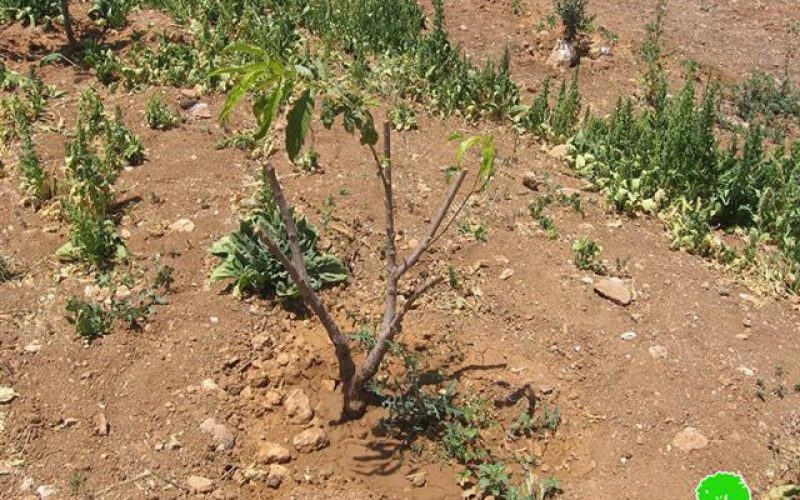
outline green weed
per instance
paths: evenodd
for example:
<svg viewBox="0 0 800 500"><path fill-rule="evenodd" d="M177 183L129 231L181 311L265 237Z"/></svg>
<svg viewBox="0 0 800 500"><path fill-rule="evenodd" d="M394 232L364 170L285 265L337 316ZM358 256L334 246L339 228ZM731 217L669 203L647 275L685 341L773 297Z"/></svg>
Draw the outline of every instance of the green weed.
<svg viewBox="0 0 800 500"><path fill-rule="evenodd" d="M600 274L605 274L606 268L600 259L602 248L597 242L588 236L583 236L573 244L572 248L574 255L574 263L578 269L591 271Z"/></svg>
<svg viewBox="0 0 800 500"><path fill-rule="evenodd" d="M267 294L274 293L282 297L297 297L299 291L285 269L256 235L256 227L264 230L274 239L287 254L291 256L286 229L264 179L260 194L261 208L240 221L239 230L224 237L214 244L208 252L223 261L212 271L211 281L233 280L233 292L237 297L248 293ZM320 253L316 246L318 231L305 217L296 219L299 239L312 287L318 289L325 285L339 283L347 279L349 272L341 261L332 255Z"/></svg>
<svg viewBox="0 0 800 500"><path fill-rule="evenodd" d="M127 23L127 18L131 10L138 4L138 0L93 0L89 12L90 17L99 25L111 28L118 29L124 27Z"/></svg>
<svg viewBox="0 0 800 500"><path fill-rule="evenodd" d="M477 241L488 242L488 234L485 226L480 221L470 220L462 220L457 223L459 233L465 236L471 237Z"/></svg>
<svg viewBox="0 0 800 500"><path fill-rule="evenodd" d="M179 121L178 117L161 96L157 94L153 94L147 104L145 111L145 118L146 122L151 129L164 131L175 127Z"/></svg>
<svg viewBox="0 0 800 500"><path fill-rule="evenodd" d="M554 9L556 13L560 18L564 27L564 39L570 42L575 41L582 32L590 31L593 23L593 17L588 12L588 0L554 0Z"/></svg>

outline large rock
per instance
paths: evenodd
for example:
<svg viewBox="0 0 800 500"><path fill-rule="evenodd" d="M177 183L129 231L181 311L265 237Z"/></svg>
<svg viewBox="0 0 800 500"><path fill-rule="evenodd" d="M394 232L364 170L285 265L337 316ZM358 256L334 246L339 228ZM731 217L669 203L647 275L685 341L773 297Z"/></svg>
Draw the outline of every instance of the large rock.
<svg viewBox="0 0 800 500"><path fill-rule="evenodd" d="M594 287L594 291L599 295L619 305L626 306L632 302L633 298L632 293L623 280L616 278L611 278L609 279L603 279L597 282Z"/></svg>
<svg viewBox="0 0 800 500"><path fill-rule="evenodd" d="M298 451L302 453L311 453L323 449L329 445L329 441L324 430L320 428L310 428L293 437L293 444Z"/></svg>
<svg viewBox="0 0 800 500"><path fill-rule="evenodd" d="M231 430L225 425L217 423L213 416L200 423L199 430L211 436L215 447L216 451L220 451L232 449L235 444L235 436Z"/></svg>
<svg viewBox="0 0 800 500"><path fill-rule="evenodd" d="M687 453L696 450L702 449L708 446L709 440L699 431L692 427L686 427L675 435L672 442L673 446Z"/></svg>
<svg viewBox="0 0 800 500"><path fill-rule="evenodd" d="M574 45L563 40L563 39L557 40L553 49L547 60L548 65L559 68L568 68L577 64L579 58L578 53Z"/></svg>
<svg viewBox="0 0 800 500"><path fill-rule="evenodd" d="M314 417L314 412L310 405L310 402L308 397L302 389L297 389L290 394L286 399L285 403L286 415L289 422L294 424L301 425L307 424Z"/></svg>
<svg viewBox="0 0 800 500"><path fill-rule="evenodd" d="M291 460L291 455L288 449L279 444L271 442L267 442L260 445L257 451L256 458L258 462L263 464L286 463Z"/></svg>

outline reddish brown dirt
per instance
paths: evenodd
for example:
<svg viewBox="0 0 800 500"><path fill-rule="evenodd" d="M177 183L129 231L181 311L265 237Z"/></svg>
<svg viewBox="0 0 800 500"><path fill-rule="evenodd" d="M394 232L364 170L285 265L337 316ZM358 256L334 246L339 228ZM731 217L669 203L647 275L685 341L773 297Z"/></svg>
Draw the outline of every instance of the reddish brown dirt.
<svg viewBox="0 0 800 500"><path fill-rule="evenodd" d="M105 498L175 498L183 496L187 476L195 474L215 480L214 498L460 498L455 466L437 461L431 444L422 456L395 453L399 443L381 435L376 424L384 412L376 408L359 422L338 425L339 396L321 383L337 374L324 332L316 319L261 298L238 301L207 281L213 263L206 250L218 238L236 227L240 202L252 193L257 164L241 151L213 149L223 132L214 120L189 121L169 132L150 131L142 121L148 93L160 90L177 99L175 89L153 89L141 95L108 95L106 103L120 103L130 126L149 150L146 164L123 173L116 185L117 201L128 200L121 223L137 265L149 267L156 255L176 269L176 290L142 333L120 330L85 348L62 314L66 300L93 282L89 275L63 273L52 252L67 239L67 226L21 205L15 173L0 180L0 250L28 271L22 280L0 285L0 384L13 386L20 396L4 407L0 485L2 498L24 498L20 485L30 477L34 486L55 484L58 499L70 495L70 477L85 477L80 493ZM528 383L561 409L562 423L553 437L508 442L501 427L488 430L488 441L506 454L534 452L540 461L537 473L559 477L567 499L689 498L699 479L718 470L739 470L759 493L772 484L800 479L798 467L785 469L798 445L800 395L792 390L800 378L800 317L791 301L760 297L697 257L669 250L667 237L658 221L611 216L597 195L583 192L586 218L554 203L549 209L561 236L548 240L527 211L536 195L521 185L528 170L558 186L580 188L582 183L537 143L517 142L511 131L501 127L469 128L457 120L441 121L421 114L419 130L394 136L401 250L421 234L443 188L443 168L453 162L453 145L446 140L453 130L491 133L503 158L496 181L468 212L489 230L486 244L451 232L425 263L442 271L450 264L464 277L466 307L455 308L456 292L439 289L408 318L403 339L446 373L458 373L459 386L494 403ZM315 137L324 173L294 173L279 154L275 158L290 198L317 223L325 210L334 218L323 237L354 271L348 283L323 293L343 325L355 330L354 318L373 318L381 312L382 203L368 152L343 131L318 128ZM791 1L702 3L674 0L667 25L667 45L672 66L691 56L727 79L740 80L753 66L772 71L783 62L784 20L796 14ZM547 48L529 53L523 45L550 2L522 2L524 15L513 16L509 2L448 2L448 21L452 34L475 56L497 55L509 44L515 78L535 88L546 73ZM635 51L652 8L649 1L594 1L597 22L620 35L614 58L588 63L581 76L584 95L596 110L637 88ZM266 405L267 390L287 394L299 386L308 393L332 445L312 455L292 453L292 477L276 491L257 481L239 484L262 439L287 444L303 427L286 423L283 408ZM572 262L571 243L586 233L600 242L607 260L624 259L638 298L625 308L598 297ZM51 105L53 115L73 127L77 94L93 80L66 67L47 67L42 75L68 94ZM216 452L197 426L209 416L228 426L237 436L233 450ZM63 164L63 138L56 132L37 134L37 144L48 167L56 171ZM693 426L709 440L704 448L685 453L671 445L676 433ZM21 36L53 49L60 39L12 27L0 35L4 52ZM523 409L490 406L505 427ZM420 469L427 472L427 486L414 489L404 476ZM191 233L175 233L166 226L187 217L197 226ZM108 436L96 436L94 418L102 413L111 425ZM269 388L247 387L257 372L269 374ZM756 398L758 378L767 384L766 402ZM177 450L161 449L173 434L181 445ZM790 390L784 399L771 393L781 382ZM224 96L204 98L217 113ZM212 378L220 389L208 391L200 384ZM287 367L277 364L280 353L290 355ZM638 333L633 341L619 338L627 330ZM34 342L42 345L36 354L24 349ZM510 279L499 279L506 268L514 271ZM161 19L146 11L141 19Z"/></svg>

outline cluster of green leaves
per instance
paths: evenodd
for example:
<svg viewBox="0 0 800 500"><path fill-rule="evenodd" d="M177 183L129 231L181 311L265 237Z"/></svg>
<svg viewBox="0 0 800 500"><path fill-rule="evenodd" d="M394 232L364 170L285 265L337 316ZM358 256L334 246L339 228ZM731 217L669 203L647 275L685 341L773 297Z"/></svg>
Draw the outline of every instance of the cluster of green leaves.
<svg viewBox="0 0 800 500"><path fill-rule="evenodd" d="M26 22L32 26L38 24L50 24L52 20L59 16L61 13L59 0L0 0L0 23L5 23L11 21L17 21Z"/></svg>
<svg viewBox="0 0 800 500"><path fill-rule="evenodd" d="M178 124L179 119L161 95L157 94L153 94L147 104L145 111L145 118L146 122L151 129L165 131L173 128Z"/></svg>
<svg viewBox="0 0 800 500"><path fill-rule="evenodd" d="M445 459L453 461L466 468L460 475L461 484L473 482L484 495L493 495L497 498L521 500L539 500L551 497L560 491L559 482L551 479L540 482L532 475L520 486L514 485L511 470L493 454L481 435L483 430L495 424L487 408L487 401L459 394L453 382L447 383L442 374L427 368L416 354L410 351L402 343L391 343L389 350L391 357L400 361L404 367L401 375L385 377L371 383L370 389L381 400L389 415L381 421L381 426L403 438L406 446L411 446L419 436L424 436L438 444ZM352 337L368 351L375 345L374 333L368 325L364 324ZM559 424L557 411L548 410L540 424L552 430ZM451 275L451 282L456 279Z"/></svg>
<svg viewBox="0 0 800 500"><path fill-rule="evenodd" d="M55 193L55 186L52 178L48 171L44 168L36 151L33 141L30 127L26 127L23 132L18 163L18 168L20 176L20 188L22 192L31 197L36 205L40 204L50 199Z"/></svg>
<svg viewBox="0 0 800 500"><path fill-rule="evenodd" d="M782 122L794 119L800 119L800 88L788 78L780 82L771 74L760 71L755 71L746 80L735 87L732 99L739 117L749 122L759 121L769 126L784 125Z"/></svg>
<svg viewBox="0 0 800 500"><path fill-rule="evenodd" d="M0 99L0 139L4 142L22 138L24 132L44 116L47 102L58 94L53 86L45 84L32 66L27 75L22 75L12 70L8 69L0 61L0 90L12 92L9 96Z"/></svg>
<svg viewBox="0 0 800 500"><path fill-rule="evenodd" d="M645 97L648 103L652 105L660 105L665 97L667 90L667 83L661 59L663 51L661 40L664 29L664 24L667 12L667 0L656 0L656 12L652 21L645 26L646 37L639 51L639 56L645 67L643 75L643 82Z"/></svg>
<svg viewBox="0 0 800 500"><path fill-rule="evenodd" d="M549 139L554 142L564 142L575 133L580 120L581 102L579 87L579 76L576 70L568 86L566 81L562 81L554 102L551 104L551 93L552 81L549 76L545 78L542 89L536 96L530 105L519 105L515 107L512 119L516 129L522 133L532 133Z"/></svg>
<svg viewBox="0 0 800 500"><path fill-rule="evenodd" d="M110 213L110 206L113 199L112 186L121 167L139 164L145 158L142 143L124 124L118 106L112 118L106 111L98 95L90 88L81 95L75 137L66 144L66 182L70 190L62 202L65 218L71 223L70 240L56 251L59 258L66 261L82 260L96 269L102 269L127 257L127 250L116 230L116 226Z"/></svg>
<svg viewBox="0 0 800 500"><path fill-rule="evenodd" d="M591 31L593 27L593 22L594 16L591 16L588 11L588 0L554 0L554 8L555 12L561 19L564 29L564 39L570 42L575 41L582 32Z"/></svg>
<svg viewBox="0 0 800 500"><path fill-rule="evenodd" d="M285 225L281 218L280 211L274 202L264 178L259 197L260 207L255 211L240 221L239 229L222 238L211 247L210 253L223 260L211 273L211 281L233 280L233 292L237 297L249 293L265 295L273 293L281 297L299 297L299 290L283 266L259 239L256 233L257 228L265 231L281 248L288 256L292 256ZM328 285L345 281L349 274L345 265L333 255L321 253L317 248L318 230L304 217L295 218L300 245L311 285L316 290Z"/></svg>
<svg viewBox="0 0 800 500"><path fill-rule="evenodd" d="M572 248L574 255L574 262L578 269L591 271L600 274L605 274L607 268L600 259L602 248L595 240L588 236L583 236L574 243Z"/></svg>
<svg viewBox="0 0 800 500"><path fill-rule="evenodd" d="M742 147L735 136L726 147L721 146L715 134L717 119L717 86L710 85L698 102L694 84L691 78L675 97L660 96L656 106L637 110L632 100L622 99L608 119L592 118L573 140L574 166L602 190L615 208L629 212L668 213L676 245L725 262L744 265L758 256L755 250L762 242L774 243L792 261L783 276L789 288L795 289L800 285L794 278L800 254L800 140L789 149L779 146L769 151L764 142L763 128L755 122L749 127ZM744 231L754 244L741 260L734 249L725 245L710 231L716 227L730 232Z"/></svg>
<svg viewBox="0 0 800 500"><path fill-rule="evenodd" d="M98 284L108 288L109 299L101 303L93 303L77 297L71 297L66 304L67 319L74 327L77 334L88 344L110 333L119 322L129 329L138 330L147 322L148 318L156 312L156 306L166 304L164 296L171 291L174 270L169 266L163 266L157 262L155 276L152 283L135 293L130 292L120 293L113 274L99 275ZM128 274L121 279L122 284L128 289L133 286L133 278Z"/></svg>
<svg viewBox="0 0 800 500"><path fill-rule="evenodd" d="M124 27L127 23L127 19L129 14L134 7L138 6L139 0L93 0L89 12L90 17L99 25L116 29Z"/></svg>
<svg viewBox="0 0 800 500"><path fill-rule="evenodd" d="M538 196L537 199L529 205L529 211L532 217L536 220L540 227L551 240L558 238L559 232L553 219L545 213L545 208L552 203L552 198L550 195Z"/></svg>

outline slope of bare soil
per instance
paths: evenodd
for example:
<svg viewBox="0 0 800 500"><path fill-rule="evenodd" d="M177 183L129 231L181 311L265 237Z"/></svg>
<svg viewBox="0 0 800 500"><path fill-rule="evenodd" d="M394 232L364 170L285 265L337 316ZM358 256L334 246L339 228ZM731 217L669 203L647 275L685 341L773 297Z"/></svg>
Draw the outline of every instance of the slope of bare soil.
<svg viewBox="0 0 800 500"><path fill-rule="evenodd" d="M401 250L419 238L444 186L443 170L453 160L452 130L493 134L502 158L497 178L466 214L487 227L487 243L451 232L426 259L431 268L443 273L450 264L463 278L463 292L439 289L408 316L403 341L470 391L487 400L505 426L523 410L522 402L508 409L501 403L519 388L530 387L561 411L562 423L553 437L526 441L507 440L502 427L489 431L492 444L508 453L533 454L541 461L536 471L561 479L566 499L690 498L699 479L718 470L739 470L758 493L773 484L800 480L800 392L800 318L792 301L760 297L699 258L672 250L660 222L611 215L597 195L580 191L586 217L556 203L547 208L561 234L551 241L529 215L528 205L547 190L580 189L582 182L538 143L517 140L507 127L469 128L457 120L442 121L420 114L419 131L399 133L394 140ZM0 408L6 426L0 437L0 495L4 498L37 498L37 487L53 485L56 498L180 498L190 493L190 475L212 479L212 498L460 498L455 467L441 460L430 447L419 457L376 425L385 412L377 407L360 422L339 423L340 395L333 389L337 371L322 326L300 308L256 297L239 302L207 279L214 262L207 247L237 226L242 201L253 193L258 164L238 149L216 150L213 145L224 133L214 120L188 120L176 130L156 133L144 125L143 112L148 94L106 96L123 107L126 121L149 150L146 163L123 173L115 186L129 249L145 267L156 256L176 269L176 289L142 332L119 330L86 348L63 317L67 298L91 292L92 278L63 269L52 255L69 234L66 225L22 205L15 174L0 180L0 250L27 270L22 279L0 285L0 384L14 387L19 396ZM323 171L316 174L296 172L278 155L274 158L290 198L323 229L323 243L347 261L353 275L346 284L323 293L340 321L355 331L359 321L381 313L382 202L369 153L342 130L320 130L314 131ZM732 82L753 68L774 70L784 62L785 20L796 13L792 2L675 1L671 5L666 37L672 63L691 56ZM474 56L496 55L510 45L515 78L534 89L550 69L544 64L549 47L529 51L535 23L549 11L549 1L522 2L524 15L513 16L509 2L448 2L450 32ZM605 109L638 86L635 51L652 8L649 1L594 1L595 20L620 35L613 57L588 64L581 71L582 90L593 109ZM575 268L571 246L582 235L590 235L604 247L603 258L626 263L628 285L636 292L632 305L620 306L597 295L592 287L602 278ZM310 425L325 430L331 445L309 455L295 450L291 440L306 427L288 422L283 401L298 388L307 393L316 414ZM72 128L78 92L93 80L65 66L44 68L44 79L68 93L50 105L53 115ZM259 477L258 448L266 442L280 443L290 451L289 475L276 490ZM54 132L36 136L43 159L52 170L63 164L63 136ZM236 444L221 447L199 427L210 417L228 429ZM522 184L527 171L546 181L536 194ZM415 488L405 476L421 470L427 473L425 487ZM193 221L192 232L178 232L168 226L181 218ZM225 96L203 97L216 115ZM177 89L160 90L177 103ZM679 434L696 436L688 449ZM59 46L52 33L42 44ZM781 384L788 389L784 398L775 394ZM764 401L756 396L763 379ZM162 19L149 11L141 19Z"/></svg>

